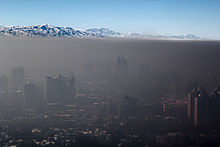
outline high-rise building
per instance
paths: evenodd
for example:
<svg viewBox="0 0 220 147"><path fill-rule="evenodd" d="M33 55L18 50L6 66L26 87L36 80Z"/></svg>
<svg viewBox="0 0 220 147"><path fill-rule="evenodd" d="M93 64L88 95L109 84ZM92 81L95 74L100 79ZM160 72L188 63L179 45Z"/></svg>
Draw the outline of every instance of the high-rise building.
<svg viewBox="0 0 220 147"><path fill-rule="evenodd" d="M209 123L210 121L210 115L209 117L210 111L210 98L208 94L201 88L200 88L193 90L190 94L189 92L188 99L187 113L188 119L189 119L193 122L195 126L202 126Z"/></svg>
<svg viewBox="0 0 220 147"><path fill-rule="evenodd" d="M23 89L24 85L24 82L25 72L23 67L16 67L18 68L13 68L11 72L11 76L12 84L13 89L19 89L19 90Z"/></svg>
<svg viewBox="0 0 220 147"><path fill-rule="evenodd" d="M213 123L213 125L218 126L219 126L220 120L220 87L217 88L213 90L215 91L212 92L210 102L211 100L210 105L210 110L211 108L210 112L211 120Z"/></svg>
<svg viewBox="0 0 220 147"><path fill-rule="evenodd" d="M8 88L8 77L4 75L3 75L1 76L0 77L0 91L6 91Z"/></svg>
<svg viewBox="0 0 220 147"><path fill-rule="evenodd" d="M119 76L127 76L128 72L128 63L126 59L123 55L119 56L118 57L116 63L116 75Z"/></svg>
<svg viewBox="0 0 220 147"><path fill-rule="evenodd" d="M195 97L194 104L194 125L197 126L199 125L202 126L206 124L208 124L209 120L209 96L203 91L205 90L200 90L198 95Z"/></svg>
<svg viewBox="0 0 220 147"><path fill-rule="evenodd" d="M194 109L195 103L194 105L195 101L195 98L199 93L198 89L194 89L189 93L188 94L188 99L187 110L187 114L188 120L189 118L192 122L194 119Z"/></svg>
<svg viewBox="0 0 220 147"><path fill-rule="evenodd" d="M46 97L48 102L62 103L71 102L73 100L75 93L75 88L74 83L75 85L75 81L74 77L68 78L61 75L56 75L58 76L54 76L46 77Z"/></svg>
<svg viewBox="0 0 220 147"><path fill-rule="evenodd" d="M38 102L37 99L37 95L36 86L34 84L30 83L26 83L25 86L24 91L25 103L25 107L28 108L35 108L35 105L36 107Z"/></svg>
<svg viewBox="0 0 220 147"><path fill-rule="evenodd" d="M23 93L21 90L15 90L17 91L12 91L11 96L12 105L16 107L23 108L24 104Z"/></svg>
<svg viewBox="0 0 220 147"><path fill-rule="evenodd" d="M127 82L128 78L128 63L126 59L123 55L119 56L118 57L116 63L116 68L115 73L116 79L119 84L125 84Z"/></svg>

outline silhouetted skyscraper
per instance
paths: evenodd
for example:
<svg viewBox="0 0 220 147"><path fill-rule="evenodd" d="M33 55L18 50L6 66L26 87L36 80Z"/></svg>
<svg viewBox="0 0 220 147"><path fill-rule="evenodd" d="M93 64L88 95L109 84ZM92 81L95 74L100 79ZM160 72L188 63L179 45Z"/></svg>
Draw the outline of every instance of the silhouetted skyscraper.
<svg viewBox="0 0 220 147"><path fill-rule="evenodd" d="M25 72L23 67L19 67L17 68L13 68L11 72L11 77L12 75L11 79L12 81L12 85L14 89L23 89L24 85L24 82Z"/></svg>
<svg viewBox="0 0 220 147"><path fill-rule="evenodd" d="M122 81L120 82L125 82L127 80L128 72L128 63L126 59L123 55L119 56L118 57L116 63L116 76L117 80L121 80L118 82Z"/></svg>

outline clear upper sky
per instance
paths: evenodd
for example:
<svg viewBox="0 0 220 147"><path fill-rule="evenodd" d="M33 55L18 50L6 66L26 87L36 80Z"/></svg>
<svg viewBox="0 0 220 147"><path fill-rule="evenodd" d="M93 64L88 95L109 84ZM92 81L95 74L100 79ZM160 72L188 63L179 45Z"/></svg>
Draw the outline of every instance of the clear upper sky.
<svg viewBox="0 0 220 147"><path fill-rule="evenodd" d="M24 25L45 24L49 24L59 26L69 26L82 29L97 27L104 27L112 29L116 31L125 32L138 32L154 34L155 33L160 34L194 34L203 37L216 38L220 38L220 0L0 0L0 25Z"/></svg>

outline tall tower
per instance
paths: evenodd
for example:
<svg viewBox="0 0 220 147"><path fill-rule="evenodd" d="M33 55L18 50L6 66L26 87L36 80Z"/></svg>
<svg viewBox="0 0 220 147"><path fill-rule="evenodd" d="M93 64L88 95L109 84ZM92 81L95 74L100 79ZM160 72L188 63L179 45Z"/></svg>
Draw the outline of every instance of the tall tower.
<svg viewBox="0 0 220 147"><path fill-rule="evenodd" d="M128 72L128 63L126 59L123 55L119 56L118 57L116 63L116 75L117 79L122 80L127 80Z"/></svg>

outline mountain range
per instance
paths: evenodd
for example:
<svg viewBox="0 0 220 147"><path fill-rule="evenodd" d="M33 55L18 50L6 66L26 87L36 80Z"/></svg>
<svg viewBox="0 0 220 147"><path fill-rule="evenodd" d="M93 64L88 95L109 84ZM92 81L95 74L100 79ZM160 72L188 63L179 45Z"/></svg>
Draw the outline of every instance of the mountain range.
<svg viewBox="0 0 220 147"><path fill-rule="evenodd" d="M201 38L192 34L176 35L152 35L140 33L127 32L123 33L124 32L118 32L111 30L107 28L94 28L85 30L77 29L70 27L60 27L49 25L45 24L47 25L43 25L23 26L0 26L0 36L4 36L23 37L54 37L75 38L126 38L147 39L156 39L185 40L200 40Z"/></svg>

